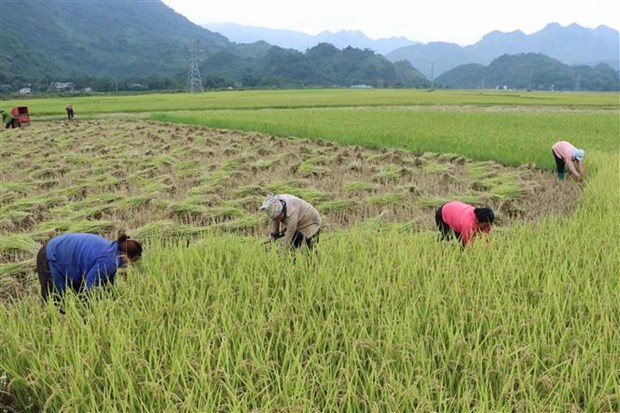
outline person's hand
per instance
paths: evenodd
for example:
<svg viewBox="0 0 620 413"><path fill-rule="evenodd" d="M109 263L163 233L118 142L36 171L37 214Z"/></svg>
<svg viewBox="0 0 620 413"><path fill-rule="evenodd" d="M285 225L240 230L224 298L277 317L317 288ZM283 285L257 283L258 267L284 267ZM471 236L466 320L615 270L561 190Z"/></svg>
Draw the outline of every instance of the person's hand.
<svg viewBox="0 0 620 413"><path fill-rule="evenodd" d="M280 238L284 236L284 233L277 231L275 231L270 234L270 235L273 240L279 239Z"/></svg>

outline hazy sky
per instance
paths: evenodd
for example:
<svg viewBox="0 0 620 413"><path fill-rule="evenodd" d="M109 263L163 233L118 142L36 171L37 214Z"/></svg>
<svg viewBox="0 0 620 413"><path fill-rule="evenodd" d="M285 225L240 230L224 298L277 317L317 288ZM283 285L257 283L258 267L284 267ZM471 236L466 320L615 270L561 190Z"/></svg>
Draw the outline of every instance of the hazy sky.
<svg viewBox="0 0 620 413"><path fill-rule="evenodd" d="M300 2L293 0L227 0L211 1L189 0L163 0L164 3L196 24L221 23L231 22L246 25L279 29L288 29L315 35L323 31L357 30L374 39L396 36L404 36L413 41L445 41L465 45L476 43L486 34L494 30L505 32L520 30L527 34L541 30L546 24L555 22L565 26L575 23L588 28L595 28L603 24L620 31L620 0L513 0L509 1L497 0L433 0L423 1L401 0L319 0Z"/></svg>

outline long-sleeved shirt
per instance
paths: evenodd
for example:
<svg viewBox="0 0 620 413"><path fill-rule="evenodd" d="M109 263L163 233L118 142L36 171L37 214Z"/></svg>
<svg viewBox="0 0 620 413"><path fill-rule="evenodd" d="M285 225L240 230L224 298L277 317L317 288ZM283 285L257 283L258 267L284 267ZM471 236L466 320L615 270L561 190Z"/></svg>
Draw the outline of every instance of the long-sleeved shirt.
<svg viewBox="0 0 620 413"><path fill-rule="evenodd" d="M566 141L560 141L555 143L552 147L554 154L559 158L565 161L566 164L573 175L579 176L574 164L574 151L577 149L573 145Z"/></svg>
<svg viewBox="0 0 620 413"><path fill-rule="evenodd" d="M317 210L307 202L295 196L287 194L283 194L278 196L286 203L286 217L282 222L272 219L271 224L272 232L279 232L282 225L285 229L285 233L283 240L283 244L291 244L296 231L301 233L306 238L310 238L320 229L321 223L321 219Z"/></svg>
<svg viewBox="0 0 620 413"><path fill-rule="evenodd" d="M457 201L445 203L441 210L442 214L442 218L445 223L449 225L452 230L456 233L461 234L461 238L463 245L467 245L471 240L478 229L477 220L474 211L476 207ZM487 233L491 231L490 225L485 231Z"/></svg>
<svg viewBox="0 0 620 413"><path fill-rule="evenodd" d="M98 235L85 233L63 234L51 239L46 246L46 253L54 286L57 292L62 294L68 285L71 289L83 282L84 288L88 289L108 283L113 284L117 269L123 265L117 241L110 241Z"/></svg>
<svg viewBox="0 0 620 413"><path fill-rule="evenodd" d="M2 121L3 123L7 123L8 122L14 118L10 112L5 111L3 112L2 113Z"/></svg>
<svg viewBox="0 0 620 413"><path fill-rule="evenodd" d="M553 152L561 159L565 161L572 161L573 157L573 154L576 149L573 145L566 141L557 141L552 147Z"/></svg>

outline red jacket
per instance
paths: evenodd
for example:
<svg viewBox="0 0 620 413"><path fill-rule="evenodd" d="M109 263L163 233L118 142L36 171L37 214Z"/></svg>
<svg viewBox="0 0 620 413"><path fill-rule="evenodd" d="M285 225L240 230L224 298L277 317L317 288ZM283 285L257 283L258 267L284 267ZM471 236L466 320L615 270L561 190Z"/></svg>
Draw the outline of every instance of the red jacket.
<svg viewBox="0 0 620 413"><path fill-rule="evenodd" d="M471 240L478 229L477 222L474 211L475 207L458 201L454 201L443 204L442 211L442 220L456 233L461 234L462 243L465 245ZM490 232L491 228L489 227L485 232Z"/></svg>

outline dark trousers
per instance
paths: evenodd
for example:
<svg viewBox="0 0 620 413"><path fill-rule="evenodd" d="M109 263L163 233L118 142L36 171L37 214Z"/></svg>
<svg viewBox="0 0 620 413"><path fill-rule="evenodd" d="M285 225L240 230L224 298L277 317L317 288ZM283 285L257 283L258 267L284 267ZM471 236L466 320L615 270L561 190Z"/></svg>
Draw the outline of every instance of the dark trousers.
<svg viewBox="0 0 620 413"><path fill-rule="evenodd" d="M55 304L60 307L60 312L64 314L64 310L61 305L61 296L56 290L54 285L46 252L46 245L42 246L37 255L36 266L37 264L37 271L41 289L42 302L45 303L50 298L52 298ZM66 286L78 293L83 290L81 281L70 283Z"/></svg>
<svg viewBox="0 0 620 413"><path fill-rule="evenodd" d="M67 110L67 115L69 120L74 118L74 113L73 109L67 109L66 112Z"/></svg>
<svg viewBox="0 0 620 413"><path fill-rule="evenodd" d="M5 129L14 128L18 127L18 122L16 118L12 118L11 120L7 122L5 126L7 128Z"/></svg>
<svg viewBox="0 0 620 413"><path fill-rule="evenodd" d="M309 249L313 249L314 245L319 242L319 237L320 229L313 236L309 238L305 238L302 232L296 231L291 244L294 248L301 248L304 244L308 246Z"/></svg>
<svg viewBox="0 0 620 413"><path fill-rule="evenodd" d="M556 164L557 171L558 175L563 174L565 169L565 162L561 157L560 159L552 149L552 153L554 157Z"/></svg>
<svg viewBox="0 0 620 413"><path fill-rule="evenodd" d="M442 235L442 239L447 240L455 236L460 242L462 238L461 234L454 231L452 229L443 219L442 215L442 211L443 205L436 210L435 219L437 227Z"/></svg>
<svg viewBox="0 0 620 413"><path fill-rule="evenodd" d="M43 301L46 301L50 295L54 293L54 285L49 266L49 262L47 258L46 251L46 244L39 249L36 262L38 276L41 288L41 296Z"/></svg>

